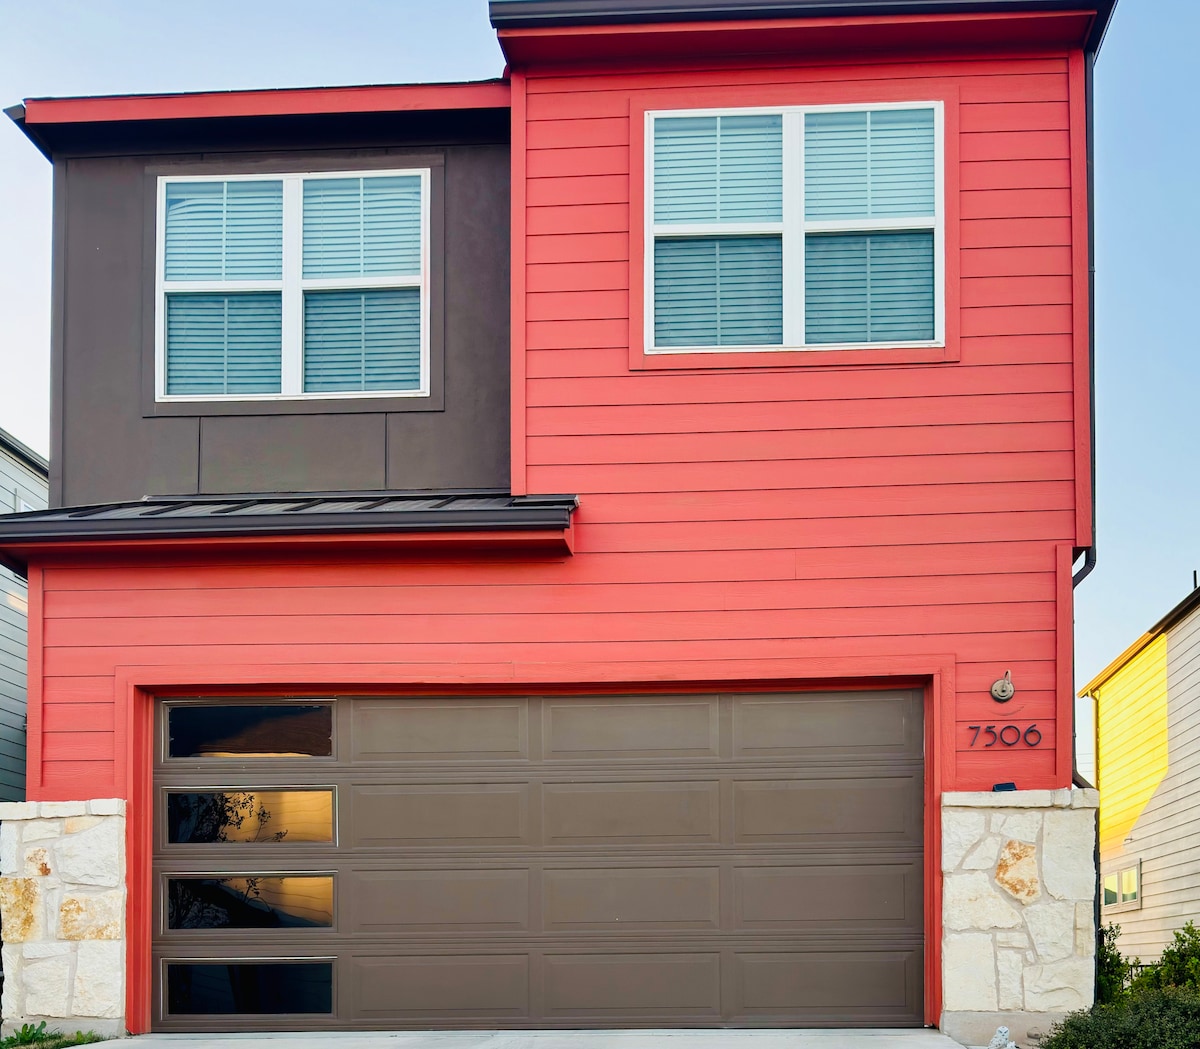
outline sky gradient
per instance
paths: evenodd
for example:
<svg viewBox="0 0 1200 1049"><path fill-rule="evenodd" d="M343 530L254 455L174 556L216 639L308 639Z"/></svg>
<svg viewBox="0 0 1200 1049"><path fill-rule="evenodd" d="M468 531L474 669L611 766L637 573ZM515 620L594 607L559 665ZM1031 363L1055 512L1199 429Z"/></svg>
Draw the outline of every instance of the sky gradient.
<svg viewBox="0 0 1200 1049"><path fill-rule="evenodd" d="M1191 590L1193 569L1200 568L1200 498L1195 457L1200 449L1200 368L1195 323L1187 321L1197 294L1196 240L1200 237L1200 196L1194 188L1200 152L1195 116L1194 47L1200 32L1200 4L1193 0L1120 0L1096 73L1096 317L1098 568L1077 592L1077 681L1082 685ZM28 97L470 79L499 76L504 64L482 0L352 0L331 20L328 4L305 0L212 0L199 7L141 0L0 0L0 107ZM0 124L0 278L0 425L42 453L48 448L48 382L50 207L50 166L6 119ZM1081 721L1081 765L1090 763L1090 724Z"/></svg>

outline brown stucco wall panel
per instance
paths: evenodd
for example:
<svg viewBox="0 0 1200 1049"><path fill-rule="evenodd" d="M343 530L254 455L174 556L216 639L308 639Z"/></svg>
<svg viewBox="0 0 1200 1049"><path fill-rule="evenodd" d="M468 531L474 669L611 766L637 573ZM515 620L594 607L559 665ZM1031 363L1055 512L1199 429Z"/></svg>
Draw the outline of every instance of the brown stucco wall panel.
<svg viewBox="0 0 1200 1049"><path fill-rule="evenodd" d="M508 359L509 147L496 139L504 128L487 124L461 129L447 126L441 145L403 141L400 124L391 143L377 125L359 146L336 135L328 140L341 148L262 152L251 145L196 139L187 152L75 157L63 162L56 216L56 296L63 314L55 334L55 390L56 506L133 499L149 494L508 487ZM156 403L154 399L154 233L156 185L158 174L382 168L401 165L429 166L433 172L431 188L431 395L427 398L378 398L241 402Z"/></svg>
<svg viewBox="0 0 1200 1049"><path fill-rule="evenodd" d="M380 414L363 415L223 416L201 419L200 438L200 494L325 491L361 491L385 488L384 444L385 418Z"/></svg>

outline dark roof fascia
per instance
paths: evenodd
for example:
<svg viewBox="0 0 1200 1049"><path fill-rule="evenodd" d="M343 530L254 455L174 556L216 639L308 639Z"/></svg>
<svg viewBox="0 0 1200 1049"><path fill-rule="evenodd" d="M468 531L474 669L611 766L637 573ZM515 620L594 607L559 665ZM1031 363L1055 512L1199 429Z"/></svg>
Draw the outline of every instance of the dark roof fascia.
<svg viewBox="0 0 1200 1049"><path fill-rule="evenodd" d="M559 530L568 528L578 500L575 496L542 496L525 499L515 498L508 507L378 512L285 513L241 514L234 516L187 516L105 517L103 512L137 504L107 504L97 507L73 507L0 517L0 544L11 545L104 539L181 539L277 536L389 534L423 532L522 531ZM193 505L199 500L179 500ZM304 499L303 495L283 498ZM263 501L277 502L276 496ZM63 516L72 513L86 516Z"/></svg>
<svg viewBox="0 0 1200 1049"><path fill-rule="evenodd" d="M28 138L47 160L53 160L53 154L50 146L37 131L26 123L26 110L24 105L16 104L3 110L4 114L9 117L21 132Z"/></svg>
<svg viewBox="0 0 1200 1049"><path fill-rule="evenodd" d="M946 14L985 14L1095 10L1097 16L1084 49L1097 52L1118 0L490 0L489 11L492 25L498 30L612 24L625 24L756 19L850 17Z"/></svg>
<svg viewBox="0 0 1200 1049"><path fill-rule="evenodd" d="M49 465L46 459L3 429L0 429L0 447L44 480L48 481Z"/></svg>

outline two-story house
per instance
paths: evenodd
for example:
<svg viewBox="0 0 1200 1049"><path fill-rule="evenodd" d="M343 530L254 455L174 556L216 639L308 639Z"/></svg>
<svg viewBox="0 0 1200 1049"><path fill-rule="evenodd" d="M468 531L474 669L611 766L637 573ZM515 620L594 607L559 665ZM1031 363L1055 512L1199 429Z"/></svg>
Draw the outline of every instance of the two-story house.
<svg viewBox="0 0 1200 1049"><path fill-rule="evenodd" d="M1112 0L493 0L490 13L509 64L503 79L480 83L30 100L10 113L55 168L52 510L0 525L2 556L29 576L31 619L29 803L2 811L7 1021L48 1017L130 1031L504 1027L923 1026L984 1043L1002 1021L1020 1038L1093 996L1095 795L1072 788L1072 567L1092 549L1089 124L1092 69Z"/></svg>
<svg viewBox="0 0 1200 1049"><path fill-rule="evenodd" d="M1173 933L1189 921L1200 922L1200 792L1197 788L1197 769L1200 764L1200 587L1188 595L1090 681L1080 693L1095 702L1097 783L1100 793L1099 847L1102 876L1102 920L1120 925L1119 949L1127 956L1153 962L1173 940Z"/></svg>
<svg viewBox="0 0 1200 1049"><path fill-rule="evenodd" d="M26 677L27 586L23 577L0 564L0 801L20 801L25 799ZM6 431L0 429L0 515L46 509L48 465L43 457Z"/></svg>

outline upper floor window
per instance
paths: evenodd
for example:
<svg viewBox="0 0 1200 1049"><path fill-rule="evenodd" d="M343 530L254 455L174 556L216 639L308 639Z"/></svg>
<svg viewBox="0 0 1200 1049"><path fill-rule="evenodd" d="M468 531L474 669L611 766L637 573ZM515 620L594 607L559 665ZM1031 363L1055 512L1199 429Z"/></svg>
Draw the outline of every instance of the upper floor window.
<svg viewBox="0 0 1200 1049"><path fill-rule="evenodd" d="M416 170L159 178L157 241L156 394L159 400L232 400L300 397L427 396L429 392L429 170Z"/></svg>
<svg viewBox="0 0 1200 1049"><path fill-rule="evenodd" d="M929 347L944 345L943 117L941 103L890 103L874 105L824 106L647 113L645 348L650 353Z"/></svg>

